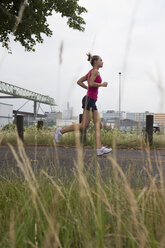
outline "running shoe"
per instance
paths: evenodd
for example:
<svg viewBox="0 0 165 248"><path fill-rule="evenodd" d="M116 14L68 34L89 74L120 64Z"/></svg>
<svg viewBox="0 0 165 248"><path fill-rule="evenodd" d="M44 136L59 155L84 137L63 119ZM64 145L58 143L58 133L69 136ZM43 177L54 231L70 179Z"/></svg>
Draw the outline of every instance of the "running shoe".
<svg viewBox="0 0 165 248"><path fill-rule="evenodd" d="M101 149L97 149L97 155L100 156L104 154L110 153L112 150L112 148L107 148L103 146Z"/></svg>
<svg viewBox="0 0 165 248"><path fill-rule="evenodd" d="M105 154L110 153L112 150L112 148L107 148L103 146L102 148L104 153Z"/></svg>
<svg viewBox="0 0 165 248"><path fill-rule="evenodd" d="M55 142L55 143L59 143L60 138L62 137L62 133L59 131L63 128L57 128L55 134L54 138Z"/></svg>

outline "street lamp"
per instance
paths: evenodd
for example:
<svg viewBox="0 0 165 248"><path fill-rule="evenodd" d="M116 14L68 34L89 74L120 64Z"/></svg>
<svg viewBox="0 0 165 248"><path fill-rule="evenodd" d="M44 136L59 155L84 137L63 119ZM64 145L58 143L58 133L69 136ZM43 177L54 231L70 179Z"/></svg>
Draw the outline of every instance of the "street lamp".
<svg viewBox="0 0 165 248"><path fill-rule="evenodd" d="M121 74L123 73L119 72L119 130L120 128L120 122L121 108Z"/></svg>

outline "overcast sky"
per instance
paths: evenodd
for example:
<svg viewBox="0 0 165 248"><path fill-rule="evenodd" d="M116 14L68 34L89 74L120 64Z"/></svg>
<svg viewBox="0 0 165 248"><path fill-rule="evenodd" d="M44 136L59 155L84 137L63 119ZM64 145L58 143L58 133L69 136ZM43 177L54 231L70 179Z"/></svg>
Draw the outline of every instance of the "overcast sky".
<svg viewBox="0 0 165 248"><path fill-rule="evenodd" d="M119 110L119 72L122 72L122 95L121 110L131 112L142 112L146 111L157 112L165 112L164 98L165 58L165 5L164 0L80 0L80 5L87 7L88 13L82 15L86 22L85 32L80 32L69 28L66 23L66 19L55 13L48 20L54 35L50 38L44 37L44 43L36 45L36 52L25 52L24 48L18 43L11 42L12 55L7 53L4 47L0 49L0 81L10 83L54 98L58 106L55 110L65 110L67 100L74 109L74 114L77 115L82 112L81 105L81 100L87 91L76 84L77 80L92 68L87 60L86 52L90 52L101 56L104 62L104 66L99 70L103 80L108 82L108 88L99 88L99 95L97 104L99 111L108 110ZM0 102L4 102L13 103L15 109L19 109L27 100L7 100L1 99ZM59 64L59 56L60 46L63 41L62 64ZM32 102L28 102L22 110L28 111L32 111ZM44 111L50 111L50 108L46 105L40 105Z"/></svg>

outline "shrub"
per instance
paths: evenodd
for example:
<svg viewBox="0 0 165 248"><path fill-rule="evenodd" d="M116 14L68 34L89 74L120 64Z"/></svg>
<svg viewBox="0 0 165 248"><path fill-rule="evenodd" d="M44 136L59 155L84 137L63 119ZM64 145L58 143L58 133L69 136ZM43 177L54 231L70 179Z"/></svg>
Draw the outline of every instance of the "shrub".
<svg viewBox="0 0 165 248"><path fill-rule="evenodd" d="M2 131L11 131L16 129L16 125L11 123L9 123L5 125L2 129Z"/></svg>

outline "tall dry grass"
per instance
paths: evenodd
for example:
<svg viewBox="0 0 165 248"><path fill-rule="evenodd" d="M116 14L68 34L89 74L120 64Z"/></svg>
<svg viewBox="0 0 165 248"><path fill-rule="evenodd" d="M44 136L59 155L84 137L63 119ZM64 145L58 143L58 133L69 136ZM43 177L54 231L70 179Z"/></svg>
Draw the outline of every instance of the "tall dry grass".
<svg viewBox="0 0 165 248"><path fill-rule="evenodd" d="M73 247L117 247L115 248L125 247L129 248L136 247L164 247L165 240L164 236L165 226L165 190L163 172L160 158L158 157L156 166L159 173L155 176L153 172L152 162L150 158L150 149L146 146L146 151L148 155L148 166L146 170L148 181L146 185L142 187L135 185L132 187L128 178L117 163L115 154L107 157L111 162L112 166L111 174L103 175L95 153L95 163L94 174L84 167L83 151L80 141L79 132L75 132L77 157L73 166L73 177L62 181L57 175L58 171L54 170L48 172L42 169L39 174L35 174L35 172L32 168L30 160L25 153L24 146L17 136L17 142L18 152L9 144L10 148L14 156L22 176L15 175L12 180L5 177L1 177L0 198L0 221L1 225L0 234L0 247ZM57 158L57 163L52 166L59 167L60 163ZM58 153L55 145L54 146L57 157Z"/></svg>

